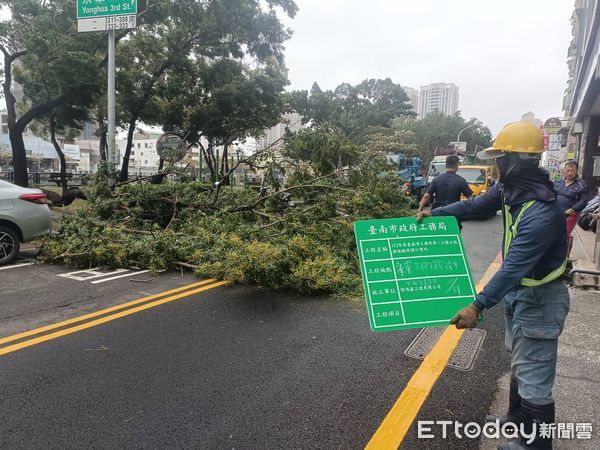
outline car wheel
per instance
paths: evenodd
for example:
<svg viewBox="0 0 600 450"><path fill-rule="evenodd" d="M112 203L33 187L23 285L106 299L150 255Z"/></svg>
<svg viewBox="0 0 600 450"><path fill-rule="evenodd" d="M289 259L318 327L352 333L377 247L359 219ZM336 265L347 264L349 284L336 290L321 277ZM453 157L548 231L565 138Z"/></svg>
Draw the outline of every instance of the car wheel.
<svg viewBox="0 0 600 450"><path fill-rule="evenodd" d="M18 236L15 231L11 229L6 227L0 226L0 265L8 262L14 259L17 255L19 251L20 247L20 242Z"/></svg>

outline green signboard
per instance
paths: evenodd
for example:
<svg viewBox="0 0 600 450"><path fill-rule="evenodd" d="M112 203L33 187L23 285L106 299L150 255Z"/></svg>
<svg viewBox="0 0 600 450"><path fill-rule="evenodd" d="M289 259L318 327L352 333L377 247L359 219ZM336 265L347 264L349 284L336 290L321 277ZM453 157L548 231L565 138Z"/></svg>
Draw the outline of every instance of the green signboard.
<svg viewBox="0 0 600 450"><path fill-rule="evenodd" d="M128 15L137 14L137 0L77 0L77 16L79 19L84 18L91 18L111 16Z"/></svg>
<svg viewBox="0 0 600 450"><path fill-rule="evenodd" d="M456 312L474 301L475 290L457 222L454 217L433 217L424 219L422 223L417 223L416 218L407 218L361 221L355 222L354 226L370 324L374 332L447 325Z"/></svg>

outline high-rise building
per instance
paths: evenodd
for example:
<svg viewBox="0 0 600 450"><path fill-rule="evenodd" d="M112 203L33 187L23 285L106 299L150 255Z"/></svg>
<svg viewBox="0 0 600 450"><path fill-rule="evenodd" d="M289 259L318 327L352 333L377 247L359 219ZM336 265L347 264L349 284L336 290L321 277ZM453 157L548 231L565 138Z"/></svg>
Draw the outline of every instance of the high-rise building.
<svg viewBox="0 0 600 450"><path fill-rule="evenodd" d="M452 115L458 112L459 92L459 87L452 83L436 83L425 86L421 86L420 90L419 107L419 118L423 118L430 113L438 111L446 115Z"/></svg>
<svg viewBox="0 0 600 450"><path fill-rule="evenodd" d="M535 116L535 114L531 111L528 112L522 115L520 121L525 122L531 123L541 129L543 125L543 121Z"/></svg>
<svg viewBox="0 0 600 450"><path fill-rule="evenodd" d="M419 114L419 92L417 89L410 87L406 86L402 86L403 91L404 90L407 95L415 113Z"/></svg>
<svg viewBox="0 0 600 450"><path fill-rule="evenodd" d="M0 134L7 134L9 133L8 128L8 116L7 111L4 110L0 111Z"/></svg>
<svg viewBox="0 0 600 450"><path fill-rule="evenodd" d="M256 150L262 150L275 144L275 147L280 148L283 144L283 138L288 127L292 132L300 130L303 127L301 117L298 113L290 113L283 116L283 121L275 126L266 130L263 136L256 140Z"/></svg>

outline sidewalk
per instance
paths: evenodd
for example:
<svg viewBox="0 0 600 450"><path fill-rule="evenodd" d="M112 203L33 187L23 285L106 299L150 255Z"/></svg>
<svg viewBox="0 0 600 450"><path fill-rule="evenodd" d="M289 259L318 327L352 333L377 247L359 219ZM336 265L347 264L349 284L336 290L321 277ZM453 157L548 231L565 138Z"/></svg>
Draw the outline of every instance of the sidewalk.
<svg viewBox="0 0 600 450"><path fill-rule="evenodd" d="M585 231L578 226L576 226L573 232L573 246L571 254L571 260L578 260L592 262L594 261L594 251L596 243L596 234L591 231Z"/></svg>
<svg viewBox="0 0 600 450"><path fill-rule="evenodd" d="M553 394L557 405L557 423L591 423L593 428L592 439L556 439L554 449L596 450L600 448L600 290L570 288L571 307L563 333L559 340L559 351L556 381ZM575 237L571 259L591 260L595 243L595 233L579 230ZM490 413L505 414L507 407L509 379L509 371L499 379L496 399L490 408ZM485 450L495 449L499 441L486 439L482 439L480 449Z"/></svg>

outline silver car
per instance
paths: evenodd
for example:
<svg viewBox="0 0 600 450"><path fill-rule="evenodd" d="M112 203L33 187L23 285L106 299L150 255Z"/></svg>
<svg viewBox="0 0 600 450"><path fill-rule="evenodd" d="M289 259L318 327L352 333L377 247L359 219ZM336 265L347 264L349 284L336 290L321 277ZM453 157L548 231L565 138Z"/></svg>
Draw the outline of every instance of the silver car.
<svg viewBox="0 0 600 450"><path fill-rule="evenodd" d="M0 265L14 259L18 254L20 247L20 243L30 241L49 232L51 227L51 214L47 202L46 195L38 189L23 188L7 182L0 180Z"/></svg>

